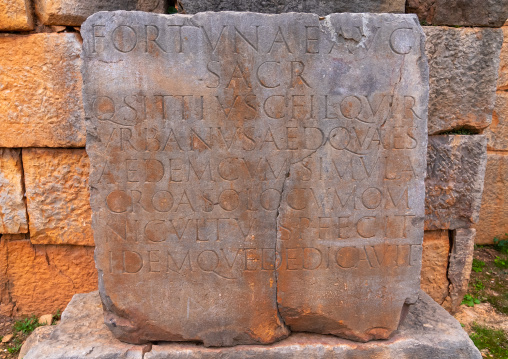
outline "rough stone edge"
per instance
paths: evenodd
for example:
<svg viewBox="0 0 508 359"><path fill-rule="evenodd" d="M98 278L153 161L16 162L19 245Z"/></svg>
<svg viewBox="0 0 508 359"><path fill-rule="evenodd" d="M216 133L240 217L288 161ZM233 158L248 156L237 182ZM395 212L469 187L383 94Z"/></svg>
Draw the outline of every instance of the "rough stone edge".
<svg viewBox="0 0 508 359"><path fill-rule="evenodd" d="M30 336L21 350L19 358L30 359L38 358L55 359L70 359L81 358L84 353L88 359L104 359L123 358L127 359L194 358L208 358L219 357L226 359L249 357L264 358L305 358L310 354L314 358L326 358L333 353L346 355L357 354L377 356L381 353L403 355L404 353L437 359L459 358L464 359L481 359L481 354L455 319L424 292L420 292L417 304L411 308L405 322L400 326L396 335L389 340L360 343L325 335L299 333L272 345L243 345L231 348L209 348L193 343L158 343L154 346L125 344L115 339L104 324L97 325L95 321L102 319L102 311L99 293L95 292L75 295L62 315L62 322L56 326L39 328Z"/></svg>

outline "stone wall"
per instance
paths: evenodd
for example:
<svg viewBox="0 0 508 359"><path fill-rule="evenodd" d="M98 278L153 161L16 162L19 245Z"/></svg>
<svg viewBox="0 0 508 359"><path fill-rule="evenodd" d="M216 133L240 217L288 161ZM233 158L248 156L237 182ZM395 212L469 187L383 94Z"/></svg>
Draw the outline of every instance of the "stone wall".
<svg viewBox="0 0 508 359"><path fill-rule="evenodd" d="M97 274L94 263L88 185L88 160L85 150L84 117L81 100L80 47L79 27L86 17L97 11L121 9L166 12L171 6L161 0L62 1L58 0L3 0L0 5L0 315L12 316L49 313L64 308L73 294L97 289ZM319 8L313 8L315 1L269 1L259 10L259 3L239 9L239 2L180 0L180 11L205 10L253 10L268 12L300 11L324 14L334 11L379 12L417 12L423 24L452 26L425 26L430 72L429 140L426 221L422 286L433 298L449 310L454 310L462 299L468 281L475 233L472 227L478 220L484 183L485 167L488 158L484 200L477 229L479 240L483 242L508 230L508 213L506 208L508 173L508 93L508 43L503 45L499 80L498 71L503 34L499 27L508 15L508 3L495 0L477 6L461 3L461 16L443 0L409 0L404 10L404 1L368 0L355 7L350 1L322 1Z"/></svg>

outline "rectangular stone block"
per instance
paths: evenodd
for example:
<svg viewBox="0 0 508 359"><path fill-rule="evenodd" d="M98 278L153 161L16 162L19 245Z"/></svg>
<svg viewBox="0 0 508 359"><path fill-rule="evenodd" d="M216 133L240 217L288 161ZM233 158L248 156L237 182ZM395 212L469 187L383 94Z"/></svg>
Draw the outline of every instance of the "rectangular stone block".
<svg viewBox="0 0 508 359"><path fill-rule="evenodd" d="M34 25L31 8L30 0L4 0L0 2L0 31L28 31L33 29Z"/></svg>
<svg viewBox="0 0 508 359"><path fill-rule="evenodd" d="M487 139L484 135L465 136L455 135L429 136L427 159L427 177L425 181L426 192L425 203L425 230L468 228L478 222L482 200L483 184L487 159L487 153L486 149Z"/></svg>
<svg viewBox="0 0 508 359"><path fill-rule="evenodd" d="M85 19L91 15L99 11L130 10L142 11L160 13L165 13L168 9L168 4L166 0L110 0L106 1L98 0L89 0L85 1L75 0L34 0L37 15L43 24L48 25L80 26Z"/></svg>
<svg viewBox="0 0 508 359"><path fill-rule="evenodd" d="M450 247L450 239L448 234L449 230L436 230L434 231L425 231L423 244L421 282L421 289L427 293L431 298L441 305L444 303L449 293L448 271Z"/></svg>
<svg viewBox="0 0 508 359"><path fill-rule="evenodd" d="M497 152L495 153L489 153L488 157L483 196L479 222L475 227L477 231L476 236L476 244L492 244L494 237L501 237L508 232L508 193L507 189L508 185L508 153Z"/></svg>
<svg viewBox="0 0 508 359"><path fill-rule="evenodd" d="M492 114L495 102L495 95L498 72L500 51L503 39L502 31L498 29L431 27L425 26L424 30L427 37L426 44L426 53L429 60L430 91L429 104L429 120L428 125L429 135L439 134L453 129L462 128L470 129L477 132L489 126L492 120Z"/></svg>
<svg viewBox="0 0 508 359"><path fill-rule="evenodd" d="M496 94L496 105L493 114L492 123L484 132L488 140L487 146L488 150L501 151L508 151L508 92L502 91L498 91Z"/></svg>
<svg viewBox="0 0 508 359"><path fill-rule="evenodd" d="M77 34L71 33L52 34L43 33L24 36L16 35L0 35L0 105L0 147L83 147L85 143L85 129L81 98L80 50L81 45Z"/></svg>
<svg viewBox="0 0 508 359"><path fill-rule="evenodd" d="M503 31L503 43L500 54L499 77L498 76L497 89L500 90L508 90L508 26L504 26L500 29Z"/></svg>
<svg viewBox="0 0 508 359"><path fill-rule="evenodd" d="M91 162L91 199L97 264L107 325L119 339L133 343L152 341L200 341L206 346L270 343L286 337L290 330L332 334L361 341L388 338L399 325L402 309L416 301L419 288L424 212L424 179L427 144L428 69L424 53L424 35L414 15L335 14L322 18L314 14L201 13L193 16L116 12L95 14L82 25L84 44L84 101L87 118L87 149Z"/></svg>
<svg viewBox="0 0 508 359"><path fill-rule="evenodd" d="M23 149L23 162L28 211L30 224L30 239L33 244L66 244L92 246L94 245L91 223L91 210L89 200L88 178L89 174L89 162L88 157L84 149L32 149Z"/></svg>
<svg viewBox="0 0 508 359"><path fill-rule="evenodd" d="M0 148L0 233L10 234L25 233L28 231L27 215L26 206L24 198L23 179L23 172L20 154L20 150L12 149Z"/></svg>
<svg viewBox="0 0 508 359"><path fill-rule="evenodd" d="M355 13L404 13L405 9L405 0L366 0L360 1L338 0L323 0L319 1L309 0L291 0L247 1L223 0L179 0L179 7L188 14L193 14L206 11L247 11L263 13L281 13L294 12L315 13L322 16L334 13L348 12Z"/></svg>
<svg viewBox="0 0 508 359"><path fill-rule="evenodd" d="M498 27L502 27L508 16L508 2L501 0L408 0L406 8L407 12L418 14L420 21L434 25L446 25Z"/></svg>
<svg viewBox="0 0 508 359"><path fill-rule="evenodd" d="M94 264L92 247L41 245L31 245L27 235L3 235L0 240L0 259L4 259L0 265L0 315L15 316L41 315L51 313L55 313L58 309L62 310L67 306L73 295L79 292L89 292L97 289L97 272ZM4 276L4 285L2 289L2 271Z"/></svg>

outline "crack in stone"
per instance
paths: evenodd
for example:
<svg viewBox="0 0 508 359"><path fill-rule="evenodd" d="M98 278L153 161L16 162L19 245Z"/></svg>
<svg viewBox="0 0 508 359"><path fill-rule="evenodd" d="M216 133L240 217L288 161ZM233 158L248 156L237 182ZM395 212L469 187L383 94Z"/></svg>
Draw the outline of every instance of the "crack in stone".
<svg viewBox="0 0 508 359"><path fill-rule="evenodd" d="M277 208L276 217L276 234L274 244L274 252L277 253L277 248L279 240L279 224L280 210L286 186L287 181L290 176L291 168L292 163L290 162L288 166L282 186L281 191L279 203ZM289 330L283 318L280 313L278 301L279 295L278 291L279 283L277 264L275 263L274 273L275 281L275 303L276 307L277 315L283 326Z"/></svg>

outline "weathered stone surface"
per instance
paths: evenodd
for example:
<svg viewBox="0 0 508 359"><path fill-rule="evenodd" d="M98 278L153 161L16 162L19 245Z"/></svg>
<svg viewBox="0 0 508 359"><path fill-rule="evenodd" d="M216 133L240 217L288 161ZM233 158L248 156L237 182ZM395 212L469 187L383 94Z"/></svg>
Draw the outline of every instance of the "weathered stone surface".
<svg viewBox="0 0 508 359"><path fill-rule="evenodd" d="M85 19L96 12L103 11L126 10L132 10L160 13L164 13L168 10L167 0L107 0L109 1L93 0L82 1L76 0L34 0L37 15L43 24L48 25L80 26Z"/></svg>
<svg viewBox="0 0 508 359"><path fill-rule="evenodd" d="M426 145L427 72L422 31L414 15L334 14L322 19L313 14L287 14L203 13L193 16L161 16L143 13L114 12L95 14L81 26L84 40L84 93L88 135L87 150L91 160L91 192L97 265L100 272L100 289L106 312L106 321L117 337L133 343L151 340L202 341L207 346L273 342L289 334L281 318L292 330L333 334L363 341L390 336L400 323L402 307L417 300L423 233L424 177ZM134 37L149 31L149 42Z"/></svg>
<svg viewBox="0 0 508 359"><path fill-rule="evenodd" d="M497 152L495 153L489 153L485 178L484 190L479 222L475 227L477 231L475 243L480 244L492 244L494 237L500 237L508 232L508 153Z"/></svg>
<svg viewBox="0 0 508 359"><path fill-rule="evenodd" d="M0 314L16 316L27 315L42 315L48 313L55 313L58 309L63 310L76 292L89 292L97 289L97 272L94 265L93 247L42 245L32 245L26 235L3 235L0 240L0 258L5 260L4 269L0 263L0 281L4 272L4 290L0 285Z"/></svg>
<svg viewBox="0 0 508 359"><path fill-rule="evenodd" d="M255 1L215 0L180 0L179 4L187 14L193 14L206 11L247 11L263 13L281 13L294 12L315 13L322 16L334 13L346 12L357 13L404 13L405 0L366 0L360 1L338 0L323 0L319 1L309 0L282 0Z"/></svg>
<svg viewBox="0 0 508 359"><path fill-rule="evenodd" d="M89 200L88 178L89 174L89 162L88 157L84 149L36 149L23 149L22 155L25 178L25 183L30 226L30 239L33 244L68 244L94 246L91 224L91 210Z"/></svg>
<svg viewBox="0 0 508 359"><path fill-rule="evenodd" d="M439 27L423 27L427 37L426 44L426 52L429 59L430 88L428 125L430 135L442 133L457 128L466 128L478 131L486 127L491 123L494 104L500 52L502 41L502 31L498 29L460 28Z"/></svg>
<svg viewBox="0 0 508 359"><path fill-rule="evenodd" d="M27 31L33 29L34 25L30 7L30 0L4 0L0 2L0 31Z"/></svg>
<svg viewBox="0 0 508 359"><path fill-rule="evenodd" d="M81 97L81 76L79 72L80 64L79 56L81 45L77 34L71 33L53 34L43 33L25 36L9 35L0 36L0 107L0 147L83 147L85 143L85 128Z"/></svg>
<svg viewBox="0 0 508 359"><path fill-rule="evenodd" d="M425 231L423 245L422 261L421 284L421 289L427 293L433 300L440 304L444 302L449 293L448 291L449 283L447 275L449 261L450 245L448 230L437 230L435 231Z"/></svg>
<svg viewBox="0 0 508 359"><path fill-rule="evenodd" d="M425 181L426 190L425 207L425 230L469 228L478 221L482 200L483 184L487 159L487 153L486 149L487 139L484 135L465 136L455 135L429 136L427 159L427 177Z"/></svg>
<svg viewBox="0 0 508 359"><path fill-rule="evenodd" d="M476 230L471 228L453 230L453 243L448 272L448 277L450 281L451 312L456 312L460 306L464 296L467 292L471 271L473 259L474 246Z"/></svg>
<svg viewBox="0 0 508 359"><path fill-rule="evenodd" d="M505 26L500 29L503 31L503 44L501 50L500 56L499 75L497 85L497 90L508 90L508 26Z"/></svg>
<svg viewBox="0 0 508 359"><path fill-rule="evenodd" d="M488 140L487 146L488 150L508 151L508 92L498 91L496 95L496 106L493 113L492 123L484 132Z"/></svg>
<svg viewBox="0 0 508 359"><path fill-rule="evenodd" d="M338 338L313 334L294 334L279 343L263 346L240 346L233 348L207 348L194 344L162 343L151 347L127 345L115 339L103 323L101 305L97 292L84 295L76 295L69 304L62 317L62 321L58 326L38 328L28 339L22 349L23 359L71 359L85 357L91 359L114 359L118 358L143 359L239 359L252 358L275 359L295 359L356 358L369 359L420 358L447 359L451 358L470 359L480 359L481 355L457 321L422 291L418 301L409 311L405 322L391 340L361 344Z"/></svg>
<svg viewBox="0 0 508 359"><path fill-rule="evenodd" d="M449 25L499 27L502 27L508 16L508 1L504 0L408 0L406 8L407 12L418 14L419 19L429 24L438 25Z"/></svg>
<svg viewBox="0 0 508 359"><path fill-rule="evenodd" d="M0 148L0 233L11 233L9 234L26 233L28 230L26 206L24 200L23 177L23 172L20 154L20 150Z"/></svg>

